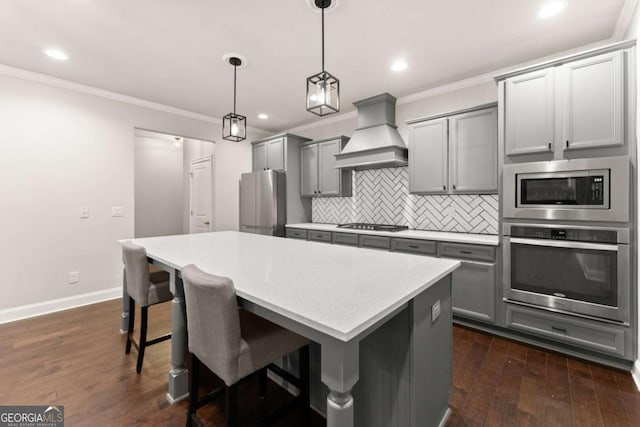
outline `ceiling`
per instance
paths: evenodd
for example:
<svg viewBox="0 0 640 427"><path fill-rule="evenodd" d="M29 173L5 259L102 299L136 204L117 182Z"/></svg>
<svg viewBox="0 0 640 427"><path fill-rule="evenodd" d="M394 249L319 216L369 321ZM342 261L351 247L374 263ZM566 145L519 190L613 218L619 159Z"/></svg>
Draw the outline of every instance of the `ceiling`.
<svg viewBox="0 0 640 427"><path fill-rule="evenodd" d="M240 53L248 59L247 67L238 70L238 113L248 116L248 125L272 131L282 130L319 119L305 110L305 78L320 71L320 15L308 7L309 0L102 0L0 0L0 63L220 118L232 110L232 69L221 60L225 53ZM337 5L326 17L326 69L341 80L342 112L351 110L353 101L387 91L398 97L613 37L620 14L636 0L566 0L567 8L560 14L544 21L536 15L545 0L457 0L437 1L415 0L338 0ZM44 56L42 50L56 46L69 54L69 61L60 62ZM410 65L401 73L391 72L390 65L396 58L404 58ZM268 113L269 120L257 120L258 113Z"/></svg>

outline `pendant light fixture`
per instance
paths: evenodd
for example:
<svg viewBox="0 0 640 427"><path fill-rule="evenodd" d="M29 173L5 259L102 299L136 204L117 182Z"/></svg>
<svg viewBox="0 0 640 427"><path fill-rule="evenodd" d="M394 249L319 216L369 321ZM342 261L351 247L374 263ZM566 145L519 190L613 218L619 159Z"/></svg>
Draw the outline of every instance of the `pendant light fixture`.
<svg viewBox="0 0 640 427"><path fill-rule="evenodd" d="M246 117L238 114L236 114L236 91L237 67L242 65L242 61L239 57L232 56L227 59L228 63L234 67L234 92L233 113L226 114L223 118L223 139L231 141L238 142L246 139Z"/></svg>
<svg viewBox="0 0 640 427"><path fill-rule="evenodd" d="M325 9L331 5L332 0L314 0L316 7L321 9L322 19L322 71L307 78L306 102L308 111L320 116L323 116L339 112L340 106L339 94L340 95L339 80L325 70L324 57L324 15Z"/></svg>

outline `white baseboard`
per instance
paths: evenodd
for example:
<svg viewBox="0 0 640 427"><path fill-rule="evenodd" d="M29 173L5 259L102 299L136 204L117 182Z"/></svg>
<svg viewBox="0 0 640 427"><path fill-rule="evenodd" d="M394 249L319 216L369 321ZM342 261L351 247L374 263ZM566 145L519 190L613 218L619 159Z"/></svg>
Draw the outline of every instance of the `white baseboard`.
<svg viewBox="0 0 640 427"><path fill-rule="evenodd" d="M636 360L631 371L631 374L637 388L639 392L640 390L640 359Z"/></svg>
<svg viewBox="0 0 640 427"><path fill-rule="evenodd" d="M116 287L114 288L73 296L32 304L6 309L0 310L0 324L7 323L23 319L39 316L51 313L118 298L122 297L122 287Z"/></svg>

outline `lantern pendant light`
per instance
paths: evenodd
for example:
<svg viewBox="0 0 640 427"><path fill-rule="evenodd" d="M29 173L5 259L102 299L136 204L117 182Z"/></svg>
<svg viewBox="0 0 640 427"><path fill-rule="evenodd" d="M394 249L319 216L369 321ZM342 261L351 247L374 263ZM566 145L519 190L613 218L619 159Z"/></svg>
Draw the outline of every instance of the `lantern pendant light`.
<svg viewBox="0 0 640 427"><path fill-rule="evenodd" d="M226 114L223 118L223 139L231 141L238 142L246 139L246 117L238 114L236 114L236 81L237 67L242 65L242 60L237 57L228 57L228 63L234 67L234 100L233 113Z"/></svg>
<svg viewBox="0 0 640 427"><path fill-rule="evenodd" d="M325 9L331 5L331 0L315 0L315 6L321 9L322 19L322 71L307 78L306 103L308 111L320 116L323 116L339 112L340 106L340 84L338 79L326 71L324 65L324 15Z"/></svg>

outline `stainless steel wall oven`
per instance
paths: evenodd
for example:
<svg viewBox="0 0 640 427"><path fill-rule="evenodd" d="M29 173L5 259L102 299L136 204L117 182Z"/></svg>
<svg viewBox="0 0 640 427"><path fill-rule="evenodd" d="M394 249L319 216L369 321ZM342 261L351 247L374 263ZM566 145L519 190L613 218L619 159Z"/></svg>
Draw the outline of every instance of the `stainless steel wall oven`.
<svg viewBox="0 0 640 427"><path fill-rule="evenodd" d="M580 227L549 225L505 224L504 265L504 277L505 281L504 296L506 300L539 306L552 310L576 314L628 324L630 320L630 262L629 229L619 228Z"/></svg>

